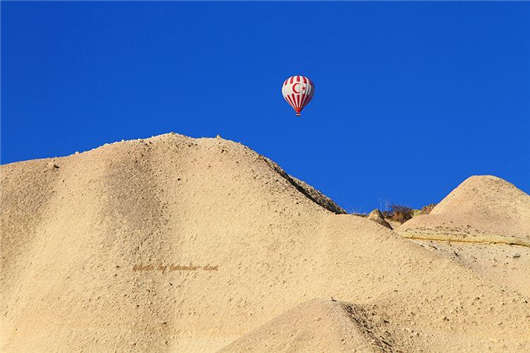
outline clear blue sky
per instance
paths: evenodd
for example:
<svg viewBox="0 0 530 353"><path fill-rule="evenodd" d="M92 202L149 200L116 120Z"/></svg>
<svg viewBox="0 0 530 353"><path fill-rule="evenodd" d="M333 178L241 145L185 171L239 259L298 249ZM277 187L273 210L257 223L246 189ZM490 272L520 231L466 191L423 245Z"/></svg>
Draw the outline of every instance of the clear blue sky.
<svg viewBox="0 0 530 353"><path fill-rule="evenodd" d="M460 182L472 174L495 174L530 192L530 3L357 3L276 3L196 3L174 2L151 3L95 2L84 3L2 2L1 163L65 155L123 139L143 138L172 131L196 137L219 135L242 143L275 160L291 174L315 186L350 211L368 211L388 201L418 207L441 199ZM307 74L316 84L315 96L299 119L281 96L281 83L292 74Z"/></svg>

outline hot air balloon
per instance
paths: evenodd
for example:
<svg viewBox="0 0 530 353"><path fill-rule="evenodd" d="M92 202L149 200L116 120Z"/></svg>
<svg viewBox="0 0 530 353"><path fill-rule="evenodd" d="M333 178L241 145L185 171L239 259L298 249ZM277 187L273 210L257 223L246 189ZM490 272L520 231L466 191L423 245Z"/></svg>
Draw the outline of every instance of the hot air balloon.
<svg viewBox="0 0 530 353"><path fill-rule="evenodd" d="M313 96L314 90L314 84L308 77L304 76L296 75L298 76L292 76L285 80L282 87L282 93L284 98L292 107L295 111L297 116L300 116L302 110L311 100Z"/></svg>

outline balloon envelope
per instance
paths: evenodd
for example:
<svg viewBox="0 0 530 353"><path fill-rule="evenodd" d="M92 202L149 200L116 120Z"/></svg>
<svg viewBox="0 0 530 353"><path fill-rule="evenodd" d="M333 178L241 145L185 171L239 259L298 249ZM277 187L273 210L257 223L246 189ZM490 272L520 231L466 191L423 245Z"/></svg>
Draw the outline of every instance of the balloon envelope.
<svg viewBox="0 0 530 353"><path fill-rule="evenodd" d="M284 98L292 107L295 111L296 115L300 116L302 110L311 100L313 96L314 90L314 84L308 77L304 76L296 75L298 76L292 76L285 80L282 87L282 93Z"/></svg>

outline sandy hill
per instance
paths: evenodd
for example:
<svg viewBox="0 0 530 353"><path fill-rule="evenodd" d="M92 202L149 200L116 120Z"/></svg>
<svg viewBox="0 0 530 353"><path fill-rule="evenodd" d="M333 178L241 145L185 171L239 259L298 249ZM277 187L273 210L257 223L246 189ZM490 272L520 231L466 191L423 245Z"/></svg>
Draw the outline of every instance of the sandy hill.
<svg viewBox="0 0 530 353"><path fill-rule="evenodd" d="M530 298L530 277L528 273L530 266L530 196L503 179L493 176L474 176L465 180L435 207L430 214L416 216L396 229L402 236L414 239L428 249L443 255L504 287L510 288Z"/></svg>
<svg viewBox="0 0 530 353"><path fill-rule="evenodd" d="M265 353L300 352L314 353L319 352L408 352L415 348L408 345L410 339L406 336L394 337L397 331L388 319L378 313L375 306L365 307L358 305L326 299L315 299L301 304L267 323L222 349L218 353L246 352Z"/></svg>
<svg viewBox="0 0 530 353"><path fill-rule="evenodd" d="M376 313L391 323L388 330L397 350L407 346L406 352L526 352L530 350L530 307L527 297L479 274L471 268L403 238L392 231L365 218L344 214L342 209L319 192L282 171L276 164L242 145L221 139L193 139L172 133L148 139L115 143L72 156L15 163L1 166L1 203L0 352L215 352L290 309L313 298L335 298ZM339 319L318 303L329 324ZM366 346L362 330L351 331Z"/></svg>
<svg viewBox="0 0 530 353"><path fill-rule="evenodd" d="M516 291L530 299L530 277L528 274L530 267L530 248L528 247L504 244L477 243L428 240L412 240L428 250L451 259L453 261L473 270L473 271L489 281L493 281L503 288Z"/></svg>
<svg viewBox="0 0 530 353"><path fill-rule="evenodd" d="M433 239L477 242L516 244L530 246L530 196L503 179L492 176L474 176L465 180L435 207L430 214L416 216L399 227L399 233L406 237L418 239Z"/></svg>

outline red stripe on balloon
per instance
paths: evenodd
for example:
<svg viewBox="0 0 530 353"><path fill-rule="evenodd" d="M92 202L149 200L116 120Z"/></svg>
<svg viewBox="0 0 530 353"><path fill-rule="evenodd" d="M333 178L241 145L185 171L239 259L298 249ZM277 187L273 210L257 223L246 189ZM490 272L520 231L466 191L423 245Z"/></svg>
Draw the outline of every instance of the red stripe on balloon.
<svg viewBox="0 0 530 353"><path fill-rule="evenodd" d="M294 102L292 100L290 96L287 96L288 101L290 105L294 108L295 108Z"/></svg>
<svg viewBox="0 0 530 353"><path fill-rule="evenodd" d="M297 82L300 82L300 76L296 76Z"/></svg>
<svg viewBox="0 0 530 353"><path fill-rule="evenodd" d="M291 103L289 97L290 96L285 96L284 98L291 106Z"/></svg>
<svg viewBox="0 0 530 353"><path fill-rule="evenodd" d="M293 75L290 79L290 83L292 84L294 79L294 77Z"/></svg>
<svg viewBox="0 0 530 353"><path fill-rule="evenodd" d="M308 93L306 96L305 103L304 101L304 106L306 106L309 102L311 99L311 95Z"/></svg>
<svg viewBox="0 0 530 353"><path fill-rule="evenodd" d="M302 98L301 105L302 109L305 106L308 95L305 93Z"/></svg>
<svg viewBox="0 0 530 353"><path fill-rule="evenodd" d="M307 80L305 76L302 76L304 84L307 84Z"/></svg>

